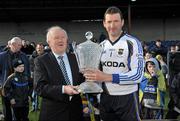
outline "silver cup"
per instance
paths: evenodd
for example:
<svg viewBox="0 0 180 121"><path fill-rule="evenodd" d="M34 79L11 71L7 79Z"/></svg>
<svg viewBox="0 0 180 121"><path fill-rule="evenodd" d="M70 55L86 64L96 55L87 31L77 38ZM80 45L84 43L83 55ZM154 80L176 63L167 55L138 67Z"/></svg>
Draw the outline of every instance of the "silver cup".
<svg viewBox="0 0 180 121"><path fill-rule="evenodd" d="M78 62L80 71L82 72L86 69L98 69L100 61L101 53L102 53L102 49L98 44L91 41L91 40L93 37L93 33L89 31L87 32L86 32L85 36L87 40L84 42L78 45L77 46L75 50L76 55ZM86 80L86 81L79 85L78 90L79 92L86 93L101 93L103 91L99 84L95 82L91 82L90 80Z"/></svg>

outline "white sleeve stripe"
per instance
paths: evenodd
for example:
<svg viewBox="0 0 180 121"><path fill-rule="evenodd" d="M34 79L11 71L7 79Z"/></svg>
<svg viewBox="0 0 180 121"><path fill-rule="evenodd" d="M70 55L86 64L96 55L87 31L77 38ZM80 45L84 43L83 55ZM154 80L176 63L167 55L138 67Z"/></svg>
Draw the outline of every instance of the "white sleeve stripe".
<svg viewBox="0 0 180 121"><path fill-rule="evenodd" d="M138 73L138 71L140 68L143 68L142 64L143 66L143 60L139 60L138 63L138 70L137 71L136 74L132 75L130 78L134 76ZM123 78L126 78L128 77L128 75L123 75L121 76L123 80Z"/></svg>
<svg viewBox="0 0 180 121"><path fill-rule="evenodd" d="M129 78L133 79L137 77L141 72L141 69L142 71L143 67L138 67L136 74L132 75L133 76L128 77L128 75L122 76L120 76L120 79L122 79L126 80L128 78L129 80ZM138 66L144 63L140 62L139 62Z"/></svg>
<svg viewBox="0 0 180 121"><path fill-rule="evenodd" d="M120 82L124 82L128 81L131 82L135 82L139 80L140 80L140 79L142 76L143 72L143 68L141 68L140 71L139 75L136 77L134 77L134 79L129 78L128 80L120 80Z"/></svg>
<svg viewBox="0 0 180 121"><path fill-rule="evenodd" d="M136 42L138 46L138 53L143 53L143 50L140 42L135 38Z"/></svg>
<svg viewBox="0 0 180 121"><path fill-rule="evenodd" d="M143 66L142 67L138 67L137 71L136 74L132 75L133 76L128 77L128 75L122 76L119 77L120 81L126 81L133 80L137 80L141 77L143 70ZM139 66L143 65L143 62L144 61L140 61L139 60L138 65Z"/></svg>
<svg viewBox="0 0 180 121"><path fill-rule="evenodd" d="M127 74L123 74L121 75L120 73L119 78L120 83L122 81L135 81L139 80L142 76L144 67L144 63L143 59L140 58L140 56L143 56L143 50L141 44L137 38L133 37L130 35L126 34L127 36L128 37L134 40L135 40L136 45L135 43L134 47L138 47L136 48L138 49L133 51L138 51L137 53L139 57L137 58L138 62L138 66L136 70L135 68L134 71L132 67L132 72L130 71L131 72L127 72ZM128 63L130 66L129 60Z"/></svg>
<svg viewBox="0 0 180 121"><path fill-rule="evenodd" d="M138 39L130 35L126 34L127 36L135 40L136 40L136 42L138 46L138 51L139 53L143 53L143 50L141 45Z"/></svg>

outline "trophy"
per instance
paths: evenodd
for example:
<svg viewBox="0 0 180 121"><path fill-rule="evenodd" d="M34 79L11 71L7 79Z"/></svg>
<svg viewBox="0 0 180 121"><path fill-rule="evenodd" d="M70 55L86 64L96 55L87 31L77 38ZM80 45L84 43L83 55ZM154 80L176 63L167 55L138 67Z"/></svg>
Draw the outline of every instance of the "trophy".
<svg viewBox="0 0 180 121"><path fill-rule="evenodd" d="M91 40L93 37L93 33L89 31L85 33L85 36L87 40L85 42L78 44L75 50L76 55L79 66L80 71L82 72L86 69L98 69L100 61L100 57L102 52L102 48L96 43L92 42ZM78 91L84 93L101 93L103 91L99 84L95 82L89 81L91 80L86 80L86 81L80 84L78 88Z"/></svg>

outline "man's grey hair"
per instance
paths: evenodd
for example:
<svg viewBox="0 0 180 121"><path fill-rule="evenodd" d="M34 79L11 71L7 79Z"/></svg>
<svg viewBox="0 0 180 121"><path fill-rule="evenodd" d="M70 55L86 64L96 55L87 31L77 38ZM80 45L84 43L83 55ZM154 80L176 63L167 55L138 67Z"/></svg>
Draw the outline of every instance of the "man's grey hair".
<svg viewBox="0 0 180 121"><path fill-rule="evenodd" d="M7 44L10 45L11 45L11 40L9 40Z"/></svg>
<svg viewBox="0 0 180 121"><path fill-rule="evenodd" d="M22 41L20 37L13 37L10 41L11 44L19 42L23 42Z"/></svg>
<svg viewBox="0 0 180 121"><path fill-rule="evenodd" d="M59 26L54 26L50 27L47 31L46 40L48 44L49 39L48 41L50 35L52 31L57 30L63 31L66 35L68 39L68 37L67 32L62 28Z"/></svg>

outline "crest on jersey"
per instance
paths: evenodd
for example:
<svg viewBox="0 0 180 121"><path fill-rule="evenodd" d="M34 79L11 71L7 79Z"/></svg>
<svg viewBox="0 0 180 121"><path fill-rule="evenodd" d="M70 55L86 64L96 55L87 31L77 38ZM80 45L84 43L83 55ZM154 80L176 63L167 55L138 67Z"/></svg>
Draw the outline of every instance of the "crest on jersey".
<svg viewBox="0 0 180 121"><path fill-rule="evenodd" d="M118 54L121 55L123 54L124 49L118 49Z"/></svg>
<svg viewBox="0 0 180 121"><path fill-rule="evenodd" d="M16 81L18 81L18 78L16 77L13 79Z"/></svg>

